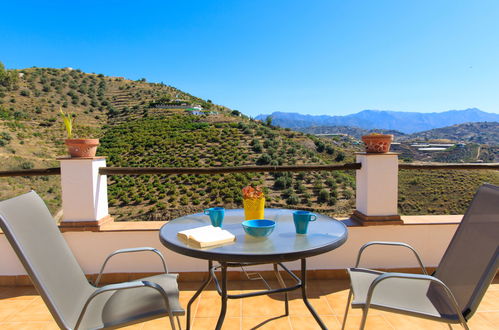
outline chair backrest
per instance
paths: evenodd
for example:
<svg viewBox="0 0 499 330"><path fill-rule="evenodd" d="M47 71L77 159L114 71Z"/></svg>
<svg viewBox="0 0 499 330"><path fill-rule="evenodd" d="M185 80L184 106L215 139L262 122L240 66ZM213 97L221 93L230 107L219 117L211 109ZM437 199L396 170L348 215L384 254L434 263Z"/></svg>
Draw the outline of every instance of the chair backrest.
<svg viewBox="0 0 499 330"><path fill-rule="evenodd" d="M497 271L499 263L499 187L488 184L484 184L479 188L455 233L434 275L445 283L453 293L465 318L470 318L476 310L488 287L492 281Z"/></svg>
<svg viewBox="0 0 499 330"><path fill-rule="evenodd" d="M83 272L59 230L44 202L33 190L32 191L26 194L0 202L0 226L7 238L56 321L61 328L73 328L84 303L87 297L95 290L88 282Z"/></svg>

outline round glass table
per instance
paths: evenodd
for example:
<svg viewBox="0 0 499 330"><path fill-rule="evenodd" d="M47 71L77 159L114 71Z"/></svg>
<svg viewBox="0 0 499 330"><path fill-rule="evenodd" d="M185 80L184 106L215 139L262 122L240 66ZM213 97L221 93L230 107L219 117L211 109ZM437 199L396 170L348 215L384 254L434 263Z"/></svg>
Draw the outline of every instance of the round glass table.
<svg viewBox="0 0 499 330"><path fill-rule="evenodd" d="M244 209L232 209L225 212L222 228L237 236L235 242L207 248L198 248L177 237L177 232L211 224L208 216L201 213L184 216L173 220L163 225L159 232L160 240L165 247L180 254L196 258L208 260L208 268L211 275L202 285L188 303L187 314L187 328L190 328L190 306L213 278L222 300L222 307L216 328L220 329L226 314L227 299L241 298L278 292L285 292L301 288L304 302L321 327L327 329L324 324L308 301L306 287L306 258L330 251L340 246L347 240L348 232L344 224L325 215L317 214L317 220L309 223L307 234L296 234L292 213L296 210L282 209L265 209L265 218L276 221L276 226L274 230L269 236L261 238L252 237L246 234L241 224L244 219ZM235 295L227 295L227 268L245 265L264 264L273 264L276 275L282 287L278 289L268 290ZM284 266L281 262L301 260L301 279ZM297 283L292 286L286 287L276 266L283 268ZM214 272L221 269L221 281L217 279ZM285 308L288 315L288 302L286 293ZM215 267L212 262L219 262Z"/></svg>

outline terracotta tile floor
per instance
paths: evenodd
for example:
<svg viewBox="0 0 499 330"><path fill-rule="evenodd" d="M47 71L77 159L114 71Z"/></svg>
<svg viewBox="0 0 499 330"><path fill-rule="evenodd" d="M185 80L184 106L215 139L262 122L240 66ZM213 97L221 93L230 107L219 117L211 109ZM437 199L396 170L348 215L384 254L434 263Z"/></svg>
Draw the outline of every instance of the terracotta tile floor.
<svg viewBox="0 0 499 330"><path fill-rule="evenodd" d="M224 325L224 329L307 329L319 329L316 323L296 291L290 294L290 315L285 318L282 295L254 297L229 301L227 314ZM57 329L57 326L42 300L31 287L0 287L0 329ZM309 296L311 302L329 329L340 329L348 292L348 280L315 280L309 282ZM397 314L371 310L368 318L367 329L450 329L446 324ZM499 281L497 278L487 292L478 310L469 323L470 329L499 329ZM218 316L220 305L217 293L212 288L202 293L194 305L193 329L214 329ZM229 282L229 290L234 293L246 292L257 289L263 289L261 282L251 281L239 282ZM128 327L126 329L170 329L167 317ZM181 302L184 307L199 285L197 282L180 282ZM357 329L360 321L360 310L352 310L349 314L346 329ZM452 329L460 329L460 325L453 325ZM185 316L181 320L185 330ZM277 283L271 282L271 287L277 287Z"/></svg>

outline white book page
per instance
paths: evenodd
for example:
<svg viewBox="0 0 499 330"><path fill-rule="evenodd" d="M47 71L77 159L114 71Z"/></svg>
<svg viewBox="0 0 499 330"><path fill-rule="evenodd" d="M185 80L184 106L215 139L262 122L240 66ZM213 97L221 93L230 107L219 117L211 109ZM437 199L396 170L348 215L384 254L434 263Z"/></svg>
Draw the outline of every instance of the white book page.
<svg viewBox="0 0 499 330"><path fill-rule="evenodd" d="M205 226L186 230L178 232L177 235L182 238L187 239L191 238L193 234L211 233L215 233L221 231L221 227L215 227L211 225L207 225L209 226Z"/></svg>
<svg viewBox="0 0 499 330"><path fill-rule="evenodd" d="M225 230L220 230L216 231L206 231L196 232L190 235L190 239L202 243L208 243L213 242L224 241L229 240L235 238L235 236L229 232ZM220 227L215 227L218 228Z"/></svg>

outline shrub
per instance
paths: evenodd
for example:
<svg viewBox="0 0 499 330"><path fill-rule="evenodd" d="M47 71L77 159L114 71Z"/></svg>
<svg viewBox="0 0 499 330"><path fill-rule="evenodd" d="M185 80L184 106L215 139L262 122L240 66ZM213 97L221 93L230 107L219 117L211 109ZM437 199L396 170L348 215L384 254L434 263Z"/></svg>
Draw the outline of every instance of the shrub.
<svg viewBox="0 0 499 330"><path fill-rule="evenodd" d="M263 149L262 145L258 143L259 144L254 144L252 148L252 150L256 153L260 153L264 150Z"/></svg>
<svg viewBox="0 0 499 330"><path fill-rule="evenodd" d="M292 179L289 177L285 176L281 176L275 180L274 185L275 188L280 190L285 189L290 187L292 183Z"/></svg>
<svg viewBox="0 0 499 330"><path fill-rule="evenodd" d="M328 187L333 188L334 188L338 185L336 185L336 180L332 177L330 177L326 179L325 183Z"/></svg>
<svg viewBox="0 0 499 330"><path fill-rule="evenodd" d="M343 197L346 199L350 199L354 196L353 195L352 191L348 190L344 190L343 193Z"/></svg>
<svg viewBox="0 0 499 330"><path fill-rule="evenodd" d="M259 165L265 165L269 164L272 160L272 157L268 154L263 154L256 160L256 164Z"/></svg>
<svg viewBox="0 0 499 330"><path fill-rule="evenodd" d="M34 168L34 164L32 162L28 161L25 161L20 164L21 169L30 169Z"/></svg>
<svg viewBox="0 0 499 330"><path fill-rule="evenodd" d="M295 205L299 203L300 201L299 196L293 193L286 199L286 203L289 205Z"/></svg>
<svg viewBox="0 0 499 330"><path fill-rule="evenodd" d="M331 154L330 155L334 154L334 150L335 151L333 147L331 145L327 145L325 149L327 154Z"/></svg>
<svg viewBox="0 0 499 330"><path fill-rule="evenodd" d="M318 196L318 202L321 203L325 203L329 201L330 197L330 192L328 190L324 189L321 189Z"/></svg>

